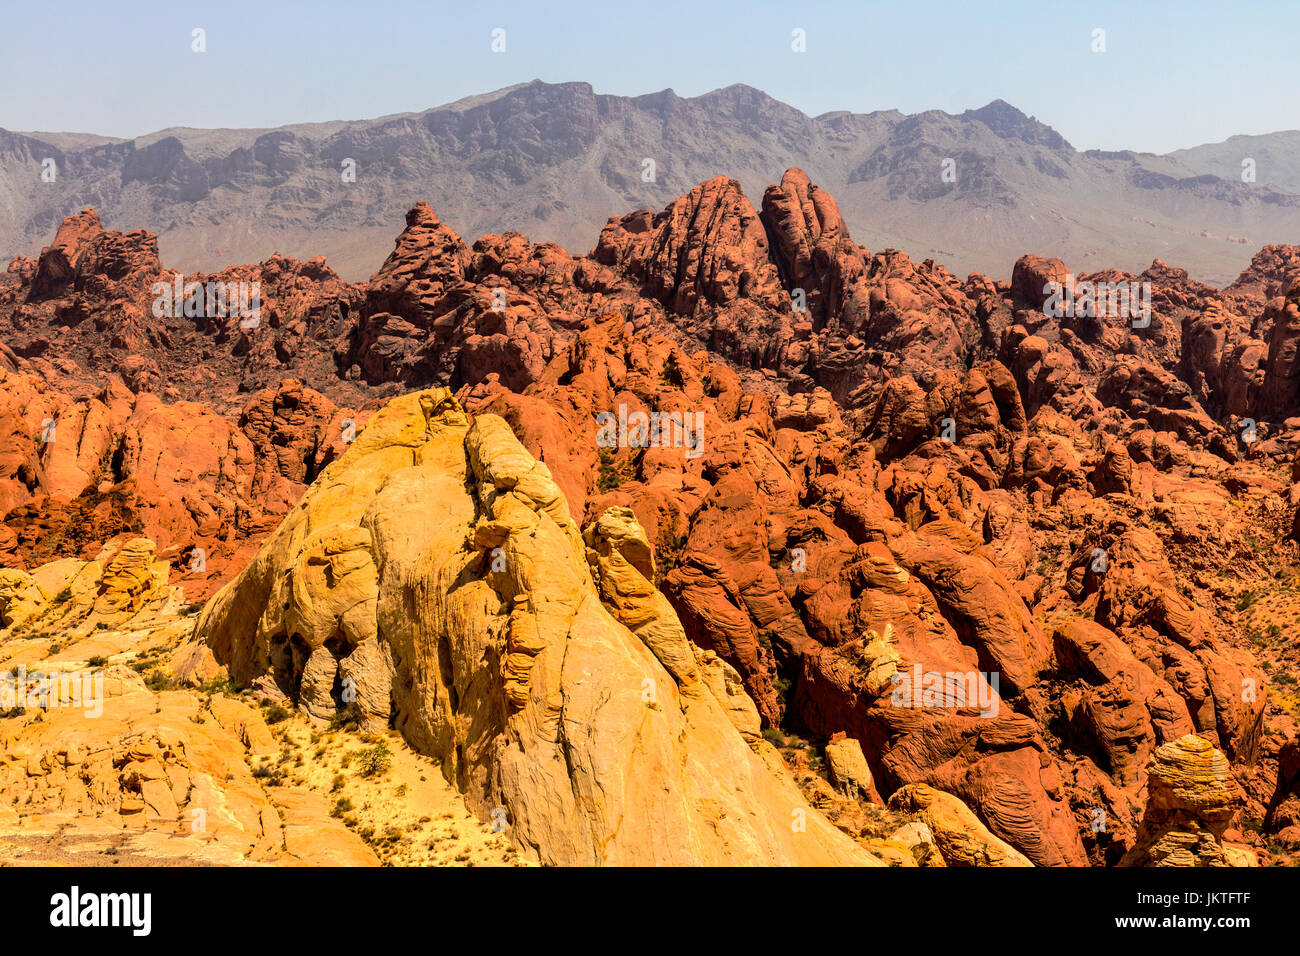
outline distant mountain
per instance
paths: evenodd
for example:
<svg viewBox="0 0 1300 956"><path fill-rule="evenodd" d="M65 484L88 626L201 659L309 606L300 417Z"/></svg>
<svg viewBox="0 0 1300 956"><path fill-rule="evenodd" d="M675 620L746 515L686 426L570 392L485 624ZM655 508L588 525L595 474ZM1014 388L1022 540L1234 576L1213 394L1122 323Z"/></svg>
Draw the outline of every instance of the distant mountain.
<svg viewBox="0 0 1300 956"><path fill-rule="evenodd" d="M347 278L363 278L379 267L409 207L426 198L446 222L467 237L513 228L582 253L592 248L610 212L662 207L704 179L723 173L737 178L754 201L791 166L798 166L837 196L854 238L872 248L899 247L916 258L934 257L959 273L976 270L1007 279L1014 259L1027 250L1063 258L1080 271L1114 266L1140 272L1156 257L1178 263L1206 282L1230 282L1264 243L1300 240L1300 167L1291 132L1251 138L1259 173L1256 184L1242 183L1236 141L1165 155L1077 150L1054 130L1001 100L965 113L833 112L814 118L743 84L686 99L669 90L635 97L597 95L589 84L534 81L418 113L259 130L168 129L129 141L72 133L0 133L0 257L35 254L66 215L94 205L110 228L156 230L165 262L192 271L265 258L275 251L300 257L323 255ZM54 158L57 181L41 182L41 163ZM355 160L356 181L343 181L346 160Z"/></svg>
<svg viewBox="0 0 1300 956"><path fill-rule="evenodd" d="M1253 158L1256 182L1293 193L1300 193L1300 129L1260 135L1240 135L1231 137L1222 143L1208 144L1172 152L1169 156L1197 173L1214 175L1229 179L1239 179L1242 174L1244 160Z"/></svg>

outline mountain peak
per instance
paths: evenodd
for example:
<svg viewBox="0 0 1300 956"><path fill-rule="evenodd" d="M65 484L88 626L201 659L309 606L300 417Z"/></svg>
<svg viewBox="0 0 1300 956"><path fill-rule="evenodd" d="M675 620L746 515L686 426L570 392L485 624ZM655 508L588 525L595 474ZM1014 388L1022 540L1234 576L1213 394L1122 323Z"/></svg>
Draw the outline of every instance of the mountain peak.
<svg viewBox="0 0 1300 956"><path fill-rule="evenodd" d="M1073 149L1070 143L1052 128L1028 115L999 97L980 109L966 111L959 116L980 121L1002 138L1018 140L1055 149Z"/></svg>
<svg viewBox="0 0 1300 956"><path fill-rule="evenodd" d="M742 83L735 83L709 91L693 98L705 102L716 102L758 104L775 105L792 111L796 108L773 97L761 89Z"/></svg>

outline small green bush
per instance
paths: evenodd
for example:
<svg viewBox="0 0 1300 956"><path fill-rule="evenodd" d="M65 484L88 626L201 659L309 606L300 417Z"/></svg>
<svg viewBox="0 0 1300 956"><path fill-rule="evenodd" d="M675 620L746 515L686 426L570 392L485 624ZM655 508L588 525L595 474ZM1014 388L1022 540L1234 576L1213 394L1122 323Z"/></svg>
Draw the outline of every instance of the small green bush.
<svg viewBox="0 0 1300 956"><path fill-rule="evenodd" d="M364 777L370 778L382 775L390 768L392 760L391 752L386 743L382 739L373 746L365 749L358 755L358 772Z"/></svg>
<svg viewBox="0 0 1300 956"><path fill-rule="evenodd" d="M354 731L360 726L361 713L354 703L349 703L332 716L329 725L329 731L347 730Z"/></svg>
<svg viewBox="0 0 1300 956"><path fill-rule="evenodd" d="M614 455L610 449L602 446L598 450L599 460L599 468L597 480L597 488L599 492L606 493L616 489L621 485L623 480L614 466Z"/></svg>

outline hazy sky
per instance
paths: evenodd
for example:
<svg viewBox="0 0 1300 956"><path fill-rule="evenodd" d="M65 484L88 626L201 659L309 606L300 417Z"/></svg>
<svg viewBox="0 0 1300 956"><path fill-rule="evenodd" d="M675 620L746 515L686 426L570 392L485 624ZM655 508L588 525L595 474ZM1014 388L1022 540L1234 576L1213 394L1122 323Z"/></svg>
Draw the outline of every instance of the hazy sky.
<svg viewBox="0 0 1300 956"><path fill-rule="evenodd" d="M742 81L813 115L832 110L963 111L1000 97L1057 129L1079 148L1129 148L1161 152L1242 134L1300 128L1300 2L1222 2L949 2L945 0L714 3L676 0L530 3L321 0L314 2L117 2L66 0L57 4L4 0L0 34L0 127L134 136L168 126L259 127L416 111L525 80L588 81L600 92L634 95L670 87L684 97ZM205 29L207 52L192 53L192 30ZM506 52L492 53L491 32L505 29ZM805 30L807 52L791 51L791 32ZM1105 29L1105 53L1092 53L1094 29Z"/></svg>

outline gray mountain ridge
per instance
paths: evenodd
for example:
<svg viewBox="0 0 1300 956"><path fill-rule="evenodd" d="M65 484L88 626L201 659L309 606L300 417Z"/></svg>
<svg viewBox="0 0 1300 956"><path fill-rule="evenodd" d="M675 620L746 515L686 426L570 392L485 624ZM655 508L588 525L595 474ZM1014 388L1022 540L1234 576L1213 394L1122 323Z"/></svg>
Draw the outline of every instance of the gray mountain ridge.
<svg viewBox="0 0 1300 956"><path fill-rule="evenodd" d="M606 219L640 208L659 210L702 180L721 174L736 179L755 206L786 168L797 165L836 197L855 240L874 250L898 247L916 259L935 258L960 275L977 270L1004 280L1022 252L1061 257L1079 273L1114 267L1139 272L1158 257L1216 285L1231 281L1266 242L1300 242L1300 132L1241 137L1163 155L1125 151L1078 151L1054 129L1001 100L959 114L837 111L811 117L753 87L738 84L686 99L669 90L632 97L598 94L587 84L532 81L416 113L248 130L167 129L129 140L85 134L0 132L0 257L35 255L66 216L93 205L108 228L156 231L164 263L183 272L209 271L282 253L302 258L323 255L346 279L364 279L383 262L410 206L426 198L446 223L471 242L484 233L516 230L579 253L591 250ZM1245 156L1256 160L1256 182L1240 181ZM57 181L41 182L42 159L55 160ZM345 160L355 161L356 181L348 184L340 174Z"/></svg>

